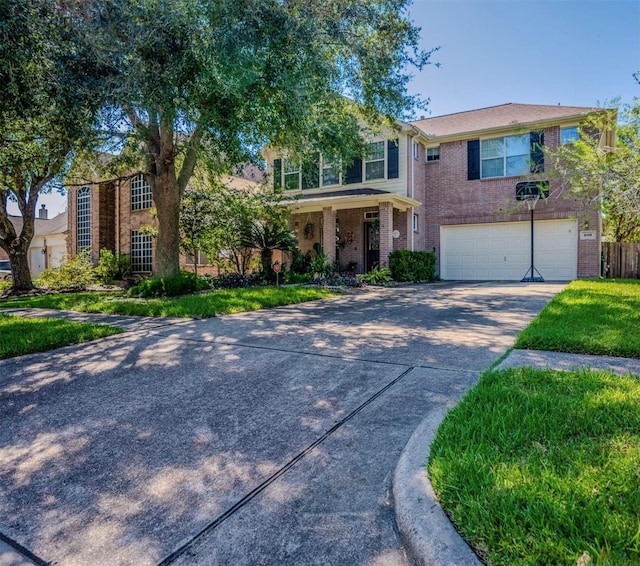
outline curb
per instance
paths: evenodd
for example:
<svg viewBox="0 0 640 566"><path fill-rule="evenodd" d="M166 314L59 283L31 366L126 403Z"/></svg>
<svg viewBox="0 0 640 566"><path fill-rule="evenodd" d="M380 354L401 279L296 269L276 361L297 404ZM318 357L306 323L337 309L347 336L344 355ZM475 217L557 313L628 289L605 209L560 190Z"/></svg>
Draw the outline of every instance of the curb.
<svg viewBox="0 0 640 566"><path fill-rule="evenodd" d="M438 503L425 468L425 463L429 457L430 447L439 426L447 413L448 407L441 407L428 415L416 429L403 449L394 473L393 484L393 492L397 525L402 539L406 545L409 555L417 566L482 566L481 562L464 540L459 535Z"/></svg>

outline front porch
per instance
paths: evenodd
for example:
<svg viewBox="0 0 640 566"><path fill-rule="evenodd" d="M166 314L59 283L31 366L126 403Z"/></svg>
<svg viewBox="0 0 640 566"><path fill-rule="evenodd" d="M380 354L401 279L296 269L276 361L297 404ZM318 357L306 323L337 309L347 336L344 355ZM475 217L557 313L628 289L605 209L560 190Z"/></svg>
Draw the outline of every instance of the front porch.
<svg viewBox="0 0 640 566"><path fill-rule="evenodd" d="M291 227L298 237L300 249L303 253L322 250L329 261L338 263L343 271L367 272L376 266L388 266L389 253L397 249L413 249L413 207L421 205L418 201L396 193L374 189L356 189L309 195L287 203L292 210Z"/></svg>

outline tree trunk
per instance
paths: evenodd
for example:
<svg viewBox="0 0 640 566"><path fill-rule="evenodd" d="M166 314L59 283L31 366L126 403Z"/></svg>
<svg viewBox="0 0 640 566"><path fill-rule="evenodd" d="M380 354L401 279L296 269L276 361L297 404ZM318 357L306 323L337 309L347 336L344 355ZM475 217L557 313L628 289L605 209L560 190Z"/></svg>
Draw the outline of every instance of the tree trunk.
<svg viewBox="0 0 640 566"><path fill-rule="evenodd" d="M153 185L153 197L157 211L158 225L158 235L156 241L154 275L162 277L169 277L179 274L179 245L180 239L179 224L180 194L178 184L172 169L160 172L156 177Z"/></svg>
<svg viewBox="0 0 640 566"><path fill-rule="evenodd" d="M261 252L261 258L263 270L264 271L270 274L272 271L272 250L269 248L264 248Z"/></svg>
<svg viewBox="0 0 640 566"><path fill-rule="evenodd" d="M14 245L5 250L10 258L13 280L12 291L27 291L34 288L28 263L28 247L22 239L18 239L14 241Z"/></svg>

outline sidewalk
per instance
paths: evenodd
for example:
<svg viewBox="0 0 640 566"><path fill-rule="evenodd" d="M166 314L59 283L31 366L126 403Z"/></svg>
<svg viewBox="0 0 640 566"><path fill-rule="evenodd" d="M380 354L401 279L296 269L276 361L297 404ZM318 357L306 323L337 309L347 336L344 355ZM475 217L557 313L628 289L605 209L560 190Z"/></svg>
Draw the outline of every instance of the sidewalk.
<svg viewBox="0 0 640 566"><path fill-rule="evenodd" d="M397 524L402 537L416 565L421 566L482 566L481 562L457 532L439 505L425 469L425 464L429 458L429 449L439 426L446 415L445 409L428 415L416 430L402 452L395 471L393 485ZM525 350L513 350L495 369L527 366L558 370L572 370L578 368L587 368L610 371L619 375L640 375L640 359L635 359Z"/></svg>

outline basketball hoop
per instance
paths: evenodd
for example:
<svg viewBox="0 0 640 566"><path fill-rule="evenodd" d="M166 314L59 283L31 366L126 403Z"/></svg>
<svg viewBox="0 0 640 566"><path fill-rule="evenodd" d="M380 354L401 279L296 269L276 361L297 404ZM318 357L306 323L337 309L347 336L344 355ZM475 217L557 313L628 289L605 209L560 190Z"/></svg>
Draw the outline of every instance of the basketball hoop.
<svg viewBox="0 0 640 566"><path fill-rule="evenodd" d="M538 201L540 198L540 194L529 194L523 196L522 200L524 200L527 206L528 210L532 211L535 210L536 205Z"/></svg>

